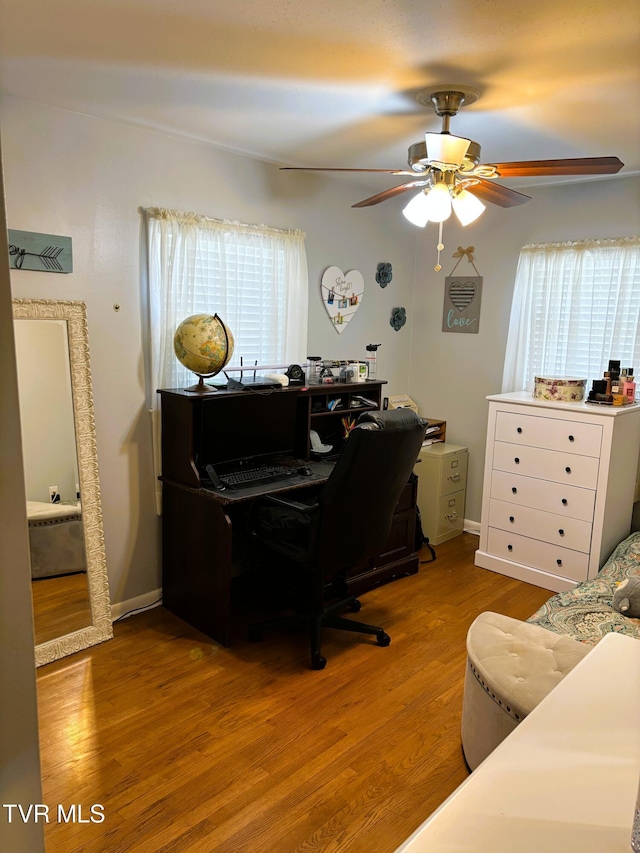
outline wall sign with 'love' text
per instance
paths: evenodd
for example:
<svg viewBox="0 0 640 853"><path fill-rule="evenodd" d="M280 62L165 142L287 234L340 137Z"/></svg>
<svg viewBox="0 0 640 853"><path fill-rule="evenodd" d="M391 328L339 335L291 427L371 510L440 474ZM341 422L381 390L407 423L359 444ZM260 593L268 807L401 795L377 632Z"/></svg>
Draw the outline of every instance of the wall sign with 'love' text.
<svg viewBox="0 0 640 853"><path fill-rule="evenodd" d="M482 284L482 276L457 276L453 275L445 278L445 289L443 313L442 331L472 334L479 332L479 325Z"/></svg>

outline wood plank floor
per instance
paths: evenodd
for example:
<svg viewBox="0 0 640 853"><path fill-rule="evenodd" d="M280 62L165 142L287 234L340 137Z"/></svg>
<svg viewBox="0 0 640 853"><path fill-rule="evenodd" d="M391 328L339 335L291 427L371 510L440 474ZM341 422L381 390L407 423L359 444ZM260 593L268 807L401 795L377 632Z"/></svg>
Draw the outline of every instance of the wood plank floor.
<svg viewBox="0 0 640 853"><path fill-rule="evenodd" d="M84 823L49 822L46 826L46 853L299 853L391 853L467 776L459 738L467 627L480 612L491 609L524 620L552 593L472 566L479 538L467 533L438 547L435 563L422 565L419 573L363 595L360 619L384 626L393 639L389 648L378 647L372 638L327 630L323 647L328 663L325 671L310 671L305 636L271 634L255 645L240 637L230 649L222 649L160 607L117 624L113 640L38 670L38 685L44 800L54 813L58 805L81 804ZM104 822L91 823L89 809L96 803L104 807Z"/></svg>
<svg viewBox="0 0 640 853"><path fill-rule="evenodd" d="M91 625L91 613L87 575L83 572L73 574L48 578L42 578L32 581L32 595L34 618L35 645L49 641Z"/></svg>

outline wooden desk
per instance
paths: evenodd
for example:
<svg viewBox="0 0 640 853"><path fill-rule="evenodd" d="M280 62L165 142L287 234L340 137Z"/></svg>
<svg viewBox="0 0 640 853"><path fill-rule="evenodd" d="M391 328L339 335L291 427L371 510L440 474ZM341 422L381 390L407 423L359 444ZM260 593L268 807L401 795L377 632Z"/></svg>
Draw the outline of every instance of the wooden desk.
<svg viewBox="0 0 640 853"><path fill-rule="evenodd" d="M640 640L613 633L606 636L583 659L395 853L535 853L628 853L640 771Z"/></svg>
<svg viewBox="0 0 640 853"><path fill-rule="evenodd" d="M174 390L160 391L162 399L162 463L163 477L162 552L163 606L225 647L230 645L232 624L231 597L235 552L251 503L262 495L307 490L326 482L326 475L300 476L284 481L227 494L214 492L202 486L199 471L204 460L197 457L203 453L203 424L207 424L207 440L213 448L216 443L216 423L229 424L224 412L237 414L239 409L233 401L242 398L244 414L249 392L221 392L200 396ZM332 429L347 412L356 417L360 410L348 410L351 394L363 395L373 401L372 410L380 405L382 381L276 390L273 399L285 401L284 412L294 412L295 422L287 433L295 435L294 451L301 464L309 460L309 431L312 426L320 432ZM414 549L415 531L416 481L412 480L407 485L398 504L388 542L381 554L351 569L348 576L351 591L357 595L392 578L417 573L418 557ZM345 410L332 412L326 410L327 400L337 398L345 400ZM251 433L243 428L247 443L246 456L251 456ZM260 419L248 418L258 431L261 427Z"/></svg>

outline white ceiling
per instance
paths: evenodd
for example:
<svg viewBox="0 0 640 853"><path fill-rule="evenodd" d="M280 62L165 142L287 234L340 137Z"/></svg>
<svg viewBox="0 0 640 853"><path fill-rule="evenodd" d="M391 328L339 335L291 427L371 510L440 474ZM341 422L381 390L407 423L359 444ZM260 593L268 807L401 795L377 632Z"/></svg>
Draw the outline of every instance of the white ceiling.
<svg viewBox="0 0 640 853"><path fill-rule="evenodd" d="M482 96L451 120L452 131L480 142L483 162L616 155L626 164L620 175L640 173L640 5L637 0L537 0L320 0L166 0L0 0L0 86L8 93L80 112L198 139L282 165L405 168L408 146L423 139L425 130L439 131L442 123L432 110L415 102L415 92L436 84L460 84L477 88ZM358 176L351 178L375 192L404 181L395 176ZM504 180L509 186L540 185L550 178Z"/></svg>

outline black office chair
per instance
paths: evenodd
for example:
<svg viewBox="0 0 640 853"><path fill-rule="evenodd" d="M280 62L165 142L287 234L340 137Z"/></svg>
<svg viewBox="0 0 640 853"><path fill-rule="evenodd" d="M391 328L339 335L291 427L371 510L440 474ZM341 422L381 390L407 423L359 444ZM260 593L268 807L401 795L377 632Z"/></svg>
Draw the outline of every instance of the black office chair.
<svg viewBox="0 0 640 853"><path fill-rule="evenodd" d="M296 615L252 625L249 629L250 639L258 640L264 629L283 626L303 621L309 623L312 668L323 669L327 662L321 653L321 629L331 627L375 636L379 645L388 646L391 639L382 628L334 615L335 611L347 607L353 612L360 610L360 602L349 593L345 575L349 568L361 564L381 551L388 538L396 505L413 469L424 437L426 423L409 409L363 413L351 433L330 477L313 498L303 503L271 495L256 509L252 532L266 548L298 567L297 576L306 582L300 611ZM340 595L339 600L327 605L325 598Z"/></svg>

